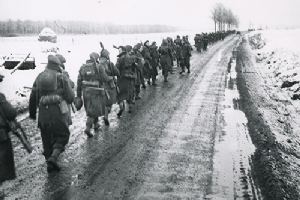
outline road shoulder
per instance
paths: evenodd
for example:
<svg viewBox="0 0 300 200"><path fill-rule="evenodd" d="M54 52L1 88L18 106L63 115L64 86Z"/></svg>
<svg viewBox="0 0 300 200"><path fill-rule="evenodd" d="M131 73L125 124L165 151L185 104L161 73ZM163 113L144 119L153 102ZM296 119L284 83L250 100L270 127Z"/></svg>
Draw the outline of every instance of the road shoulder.
<svg viewBox="0 0 300 200"><path fill-rule="evenodd" d="M299 186L299 168L299 159L295 153L286 145L284 143L280 136L289 136L290 127L286 122L284 113L279 113L277 108L283 103L274 101L268 94L264 87L264 81L259 73L255 68L256 63L250 50L246 39L243 39L238 49L237 63L238 79L238 86L241 96L241 102L242 108L246 114L248 121L249 131L253 142L257 148L257 149L253 157L253 161L255 174L259 182L263 194L266 199L300 199Z"/></svg>

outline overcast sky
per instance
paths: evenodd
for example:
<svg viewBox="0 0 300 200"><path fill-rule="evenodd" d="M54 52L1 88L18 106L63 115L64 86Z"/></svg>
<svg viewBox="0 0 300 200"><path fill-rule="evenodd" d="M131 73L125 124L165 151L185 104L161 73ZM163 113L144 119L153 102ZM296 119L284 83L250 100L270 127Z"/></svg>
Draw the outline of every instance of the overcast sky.
<svg viewBox="0 0 300 200"><path fill-rule="evenodd" d="M216 2L220 2L232 10L240 19L241 28L248 28L250 24L257 26L263 26L267 25L272 26L300 26L300 0L0 0L0 20L11 19L20 19L43 20L47 19L54 20L78 20L114 23L117 24L163 24L191 28L198 30L205 29L213 29L213 23L210 17L212 8Z"/></svg>

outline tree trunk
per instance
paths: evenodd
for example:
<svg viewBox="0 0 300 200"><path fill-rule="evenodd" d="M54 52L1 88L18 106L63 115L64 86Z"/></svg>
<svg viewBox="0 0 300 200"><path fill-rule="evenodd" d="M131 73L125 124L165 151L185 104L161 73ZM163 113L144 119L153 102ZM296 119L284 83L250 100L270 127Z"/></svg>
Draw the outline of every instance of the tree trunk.
<svg viewBox="0 0 300 200"><path fill-rule="evenodd" d="M215 33L217 31L217 27L215 26L217 26L217 22L215 21L214 20L215 29Z"/></svg>

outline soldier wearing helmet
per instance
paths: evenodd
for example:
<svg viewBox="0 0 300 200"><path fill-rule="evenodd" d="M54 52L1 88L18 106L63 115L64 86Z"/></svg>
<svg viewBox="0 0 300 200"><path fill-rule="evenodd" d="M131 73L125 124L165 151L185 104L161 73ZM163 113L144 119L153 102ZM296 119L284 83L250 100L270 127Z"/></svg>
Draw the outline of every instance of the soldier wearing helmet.
<svg viewBox="0 0 300 200"><path fill-rule="evenodd" d="M107 75L103 66L104 65L99 65L98 58L99 60L99 54L94 52L90 54L90 59L86 61L86 63L82 65L79 71L77 82L77 94L76 101L78 104L76 109L80 109L80 105L83 98L83 102L87 117L86 126L84 132L88 137L92 137L94 135L90 132L93 127L96 132L100 127L98 121L100 116L105 116L105 110L106 102L108 101L109 97L106 90L104 86L105 82L112 81L113 78Z"/></svg>
<svg viewBox="0 0 300 200"><path fill-rule="evenodd" d="M68 122L66 116L68 112L67 104L71 104L74 99L74 93L68 79L62 72L60 59L53 55L48 55L48 63L45 70L39 74L34 82L31 93L29 103L30 118L36 119L37 107L39 112L38 117L38 127L40 128L45 158L47 162L47 172L58 171L61 170L57 163L57 160L59 156L64 150L67 143L68 143L70 134L68 126Z"/></svg>
<svg viewBox="0 0 300 200"><path fill-rule="evenodd" d="M99 63L99 65L103 66L107 75L108 76L112 78L112 79L107 82L104 82L104 86L109 95L109 99L106 101L105 114L103 120L104 118L104 124L108 126L109 124L108 115L110 112L113 104L117 103L117 97L119 90L117 86L116 77L115 79L116 75L118 78L119 74L119 70L116 67L110 60L110 56L109 51L103 48L100 54Z"/></svg>

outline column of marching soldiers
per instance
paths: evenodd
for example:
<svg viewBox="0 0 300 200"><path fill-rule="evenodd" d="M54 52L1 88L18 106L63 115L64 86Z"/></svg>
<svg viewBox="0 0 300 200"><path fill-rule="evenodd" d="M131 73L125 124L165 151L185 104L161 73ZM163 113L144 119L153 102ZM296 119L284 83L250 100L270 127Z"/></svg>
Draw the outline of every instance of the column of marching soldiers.
<svg viewBox="0 0 300 200"><path fill-rule="evenodd" d="M130 45L115 47L120 51L115 66L110 60L110 54L101 43L102 50L100 54L93 52L89 55L89 59L81 67L78 74L76 93L73 90L75 85L70 79L65 67L66 60L61 54L51 55L48 56L48 62L44 71L40 73L34 81L29 101L29 117L35 121L38 109L38 124L41 134L43 149L43 154L45 158L48 173L61 170L57 161L59 156L64 150L69 140L70 134L69 126L72 124L71 113L72 108L79 110L84 106L87 118L84 132L88 138L93 137L92 128L95 132L100 128L99 119L102 115L105 125L109 126L108 114L110 113L113 104L119 104L119 109L117 116L120 118L125 110L125 106L128 105L128 112L132 112L132 108L136 101L141 99L140 94L141 88L146 88L146 81L149 86L153 87L157 85L158 68L162 70L164 82L168 82L168 74L173 72L173 62L182 69L179 74L190 73L190 60L192 48L187 36L181 37L177 36L175 40L169 37L163 40L159 48L154 41L151 45L148 41L131 46ZM12 145L9 133L14 131L18 123L14 123L17 115L16 109L6 100L5 95L0 92L0 183L6 180L16 178ZM197 51L206 51L208 45L225 38L228 34L233 33L231 30L227 32L210 33L197 34L194 39ZM4 76L0 76L1 83Z"/></svg>

